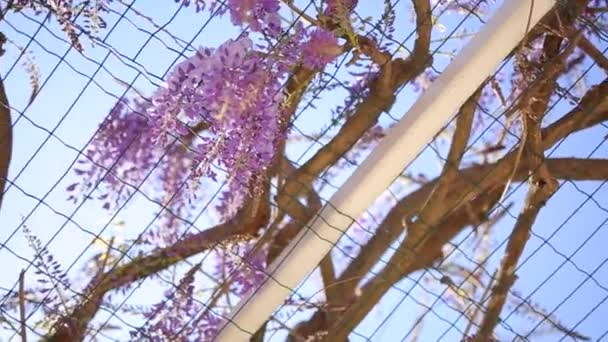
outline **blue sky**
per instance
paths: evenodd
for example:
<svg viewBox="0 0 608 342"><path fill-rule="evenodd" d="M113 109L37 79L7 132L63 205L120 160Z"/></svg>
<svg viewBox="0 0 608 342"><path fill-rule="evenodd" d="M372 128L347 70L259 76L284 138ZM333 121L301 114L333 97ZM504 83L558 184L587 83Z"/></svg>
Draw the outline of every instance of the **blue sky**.
<svg viewBox="0 0 608 342"><path fill-rule="evenodd" d="M42 90L32 105L26 109L30 89L28 77L24 72L18 50L9 44L0 62L0 68L13 112L14 147L9 179L16 184L7 191L0 216L0 240L6 247L0 249L0 261L4 267L0 281L1 288L12 288L20 271L34 254L19 231L24 223L44 243L50 241L50 250L66 268L87 248L87 255L100 250L88 245L96 233L107 238L112 232L127 238L135 236L152 222L159 207L137 192L115 217L102 210L99 201L87 201L81 206L67 201L66 187L76 180L69 168L116 100L124 94L125 88L115 81L114 76L148 94L162 82L162 78L180 56L180 52L191 53L162 31L157 34L163 43L138 28L154 33L155 28L131 11L117 23L118 14L107 15L108 29L100 31L101 44L93 47L85 40L85 57L68 48L64 35L53 21L41 28L37 22L44 18L26 14L11 14L0 25L0 30L16 43L30 51L41 74ZM550 311L555 308L574 291L574 295L557 309L556 314L568 326L573 326L608 295L608 266L599 267L608 257L604 242L608 240L606 221L608 217L608 190L598 182L565 183L551 203L542 211L525 254L533 256L522 265L516 288L525 296L533 293L532 300ZM390 292L355 331L375 341L398 341L405 338L420 309L419 303L426 295L429 305L444 288L435 284L417 284L406 278ZM216 46L241 31L231 25L227 17L212 20L199 32L209 15L196 13L190 8L181 10L172 18L177 8L173 1L136 0L134 7L161 24L168 23L165 29L192 46ZM603 142L608 129L600 126L565 140L551 155L606 158L608 149ZM330 109L342 103L344 91L337 90L323 95L295 124L306 133L314 133L327 126ZM426 324L422 341L435 341L441 336L443 341L455 341L459 336L458 331L443 320L454 321L458 315L443 302L433 305L434 313ZM601 305L577 329L598 339L606 329L601 318L608 314L608 305ZM386 125L403 116L416 97L410 88L404 88L389 115L383 114L381 124ZM441 169L434 151L428 147L407 170L435 174ZM129 302L152 304L161 296L157 285L146 283L135 291ZM411 3L402 1L397 4L398 17L396 37L403 39L414 27L406 13ZM310 141L293 146L289 153L290 159L300 162L311 156L320 144L308 149ZM515 205L496 229L498 240L503 242L514 222L519 206ZM445 35L461 20L461 16L447 15L439 20L446 29L436 28L434 38ZM319 289L318 277L314 274L298 291L303 295L310 295ZM358 6L361 16L378 15L381 5L367 2ZM532 323L510 317L507 323L517 333ZM589 77L589 82L597 82L606 76L595 66ZM205 229L212 220L204 215L196 221L196 228ZM448 57L436 57L434 66L440 70L450 61ZM497 251L489 262L489 271L498 264L501 254ZM466 22L473 32L481 25L474 17ZM453 41L441 50L458 49L464 42ZM521 199L525 190L520 188L507 199ZM559 340L562 336L551 335L537 340L548 341ZM335 189L330 187L321 193L326 200ZM76 278L80 273L77 265L69 273ZM339 186L344 178L333 178L332 185ZM510 340L509 332L503 328L499 332ZM561 254L570 257L571 262L565 262ZM463 330L462 317L456 326ZM124 229L114 223L125 221ZM582 271L594 274L590 280ZM411 48L413 36L405 44ZM353 335L353 341L366 340ZM125 317L136 325L140 321ZM124 11L124 6L115 6L117 10ZM560 104L556 109L563 110L566 106ZM282 340L278 334L272 340ZM543 241L550 236L549 244ZM104 45L112 47L111 53Z"/></svg>

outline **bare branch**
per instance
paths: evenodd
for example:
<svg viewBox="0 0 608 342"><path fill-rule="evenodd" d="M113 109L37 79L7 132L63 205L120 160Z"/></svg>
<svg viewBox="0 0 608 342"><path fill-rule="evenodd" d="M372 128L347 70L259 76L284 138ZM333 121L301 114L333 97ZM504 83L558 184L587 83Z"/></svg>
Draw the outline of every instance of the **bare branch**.
<svg viewBox="0 0 608 342"><path fill-rule="evenodd" d="M376 123L379 116L383 111L390 109L395 99L394 93L395 87L391 80L394 63L390 62L383 66L377 78L372 82L369 95L358 105L354 112L346 121L338 133L330 142L325 145L310 159L301 167L287 178L285 185L281 189L277 197L278 205L287 207L290 202L296 202L292 199L299 197L300 194L305 194L312 189L312 183L321 172L337 162L359 139L368 129Z"/></svg>
<svg viewBox="0 0 608 342"><path fill-rule="evenodd" d="M20 324L20 334L22 342L27 342L26 322L25 301L25 287L24 280L25 270L21 270L19 277L19 302Z"/></svg>
<svg viewBox="0 0 608 342"><path fill-rule="evenodd" d="M374 235L361 250L365 250L348 267L338 280L339 283L344 279L361 279L353 276L367 273L402 232L400 222L403 217L413 215L422 207L436 183L430 182L403 199L391 210ZM605 97L608 92L608 82L604 82L590 90L577 107L553 124L542 130L542 149L547 149L561 139L576 131L586 128L608 119L608 101ZM456 208L459 203L467 203L468 199L497 188L500 184L504 184L514 163L514 153L510 153L497 163L471 167L461 171L461 176L456 179L445 199L447 207ZM452 222L449 226L437 230L445 240L434 241L426 240L425 246L418 246L417 251L424 251L424 255L418 254L416 265L403 266L403 274L408 274L424 266L440 254L440 247L469 224L457 225L453 217L457 212L446 219L445 222ZM379 281L376 287L368 283L371 292L364 292L364 296L355 305L361 311L345 318L360 321L382 295L378 292L390 288L390 281ZM586 160L568 162L555 159L546 161L549 172L556 177L562 179L581 179L570 171L587 162ZM523 161L514 176L515 181L527 180L527 161ZM600 169L591 170L582 168L578 170L589 176ZM597 178L592 176L588 179L605 179L606 174L596 174ZM393 279L400 279L398 272L393 275ZM608 171L606 164L600 173ZM450 228L454 231L446 232L445 228ZM379 279L387 279L386 274Z"/></svg>
<svg viewBox="0 0 608 342"><path fill-rule="evenodd" d="M437 258L441 256L441 247L471 223L471 215L465 210L459 210L446 217L436 229L435 234L416 247L416 263L407 265L403 268L402 273L392 272L378 275L376 284L369 282L362 290L363 294L353 306L357 307L357 312L348 311L339 325L343 326L347 323L352 327L356 325L351 320L360 321L382 296L383 292L389 289L392 284L406 275L428 266ZM376 233L361 250L365 251L353 261L336 282L347 282L351 279L355 279L355 286L361 278L352 275L366 274L390 245L401 233L399 222L404 215L411 215L420 208L434 187L435 181L430 183L401 200L391 211L379 226ZM608 178L608 161L585 159L567 158L565 159L550 159L545 161L547 168L552 175L560 179L583 180L603 180ZM510 165L501 161L497 163L474 166L461 171L461 176L454 183L447 198L461 198L462 193L473 190L471 185L486 179L492 184L505 184ZM483 217L498 199L503 188L495 185L491 192L486 189L478 193L484 194L473 202L471 207L478 209L477 217ZM528 178L528 162L523 160L515 175L515 181L521 181ZM394 258L390 260L389 265L400 261L404 258L397 251ZM545 149L550 148L549 144L543 144ZM343 332L351 331L346 326ZM552 133L551 127L545 131ZM340 337L340 335L332 335L331 337Z"/></svg>
<svg viewBox="0 0 608 342"><path fill-rule="evenodd" d="M432 225L431 221L435 217L441 217L439 215L444 208L443 201L453 180L458 176L460 164L466 148L470 135L474 116L477 106L477 102L481 94L481 90L485 83L465 102L461 108L457 118L456 128L454 132L447 159L441 174L438 178L437 184L428 198L418 215L421 221L428 225Z"/></svg>
<svg viewBox="0 0 608 342"><path fill-rule="evenodd" d="M463 340L467 337L469 336L468 333L477 320L477 318L481 309L481 305L476 305L470 319L463 333ZM480 298L480 302L483 302L488 294L489 294L496 277L496 272L494 272L491 277Z"/></svg>
<svg viewBox="0 0 608 342"><path fill-rule="evenodd" d="M585 37L581 37L578 42L578 46L590 57L594 60L597 65L604 69L604 71L608 73L608 58L590 41Z"/></svg>
<svg viewBox="0 0 608 342"><path fill-rule="evenodd" d="M526 151L528 168L532 174L525 205L517 220L513 231L506 248L505 255L502 261L495 286L492 289L488 308L484 315L479 329L473 341L488 341L492 336L494 330L499 321L499 317L509 292L516 281L515 271L521 256L530 237L532 227L540 210L557 189L558 185L557 181L552 178L544 161L544 155L542 147L541 123L557 78L557 73L547 83L542 86L536 94L536 100L528 105L527 109L523 111L525 143L522 148ZM558 52L561 38L549 36L545 40L545 54L549 56ZM573 48L574 43L570 43L570 52ZM564 63L559 64L563 69Z"/></svg>
<svg viewBox="0 0 608 342"><path fill-rule="evenodd" d="M430 47L432 27L433 25L430 1L426 0L412 0L416 17L416 28L417 38L414 44L414 49L412 55L406 60L397 59L396 64L397 70L395 83L399 85L410 81L416 77L428 66L432 65L433 59L429 49Z"/></svg>
<svg viewBox="0 0 608 342"><path fill-rule="evenodd" d="M460 211L446 217L430 232L422 240L420 236L415 236L416 240L408 240L409 234L401 245L395 251L383 269L379 272L361 288L361 294L329 329L327 341L340 340L346 336L364 319L367 314L394 284L405 276L425 267L431 266L433 261L442 257L442 246L470 223L470 214L465 211ZM474 208L478 208L480 212L486 212L492 208L487 203L493 203L499 199L500 192L494 191L478 197L475 202ZM409 231L415 227L408 227ZM419 227L422 224L413 224Z"/></svg>
<svg viewBox="0 0 608 342"><path fill-rule="evenodd" d="M132 282L152 275L187 258L224 243L245 238L253 238L251 232L256 231L261 227L266 225L269 218L268 210L256 210L256 214L253 218L250 213L250 206L246 206L232 219L225 223L221 224L185 238L168 247L159 250L147 256L137 258L126 264L107 271L96 284L92 284L91 289L82 303L75 308L69 316L57 327L55 333L46 341L62 341L66 338L80 340L86 330L87 326L98 310L106 293L112 290L127 285Z"/></svg>
<svg viewBox="0 0 608 342"><path fill-rule="evenodd" d="M325 292L326 300L329 306L333 304L336 298L339 298L336 291L339 290L336 286L332 286L336 281L336 276L332 258L329 252L322 260L320 264L320 270L323 281Z"/></svg>
<svg viewBox="0 0 608 342"><path fill-rule="evenodd" d="M535 180L530 186L526 201L525 207L518 217L512 234L507 245L505 255L501 263L496 285L493 287L488 308L484 315L482 322L474 340L479 342L488 341L491 337L494 329L499 321L499 316L507 297L508 293L515 282L516 278L515 271L519 260L530 237L532 227L540 210L552 195L557 187L557 182L546 183Z"/></svg>
<svg viewBox="0 0 608 342"><path fill-rule="evenodd" d="M12 140L13 142L11 116L9 104L6 94L4 84L2 79L0 79L0 209L1 209L5 191L12 151ZM6 42L6 38L3 33L0 32L0 56L4 55L4 43Z"/></svg>
<svg viewBox="0 0 608 342"><path fill-rule="evenodd" d="M400 212L393 210L379 228L377 232L363 249L366 253L363 253L350 264L338 281L346 279L361 279L355 275L367 273L387 248L401 233L399 222L400 218L414 214L424 202L424 197L428 198L428 192L417 191L406 198L407 206L401 208ZM607 94L608 86L604 83L590 90L576 109L567 114L547 129L542 130L544 150L559 140L576 131L596 124L608 118L608 113L606 109L608 102L602 96ZM470 178L471 174L463 174L460 180L455 181L465 188L456 187L449 192L446 206L457 206L457 203L464 203L473 198L478 194L493 188L498 184L504 183L504 179L508 174L509 168L513 168L515 158L514 154L509 154L498 164L487 172L482 172L483 176ZM514 176L518 182L526 177L525 168L518 167ZM545 25L554 23L559 12L555 12L543 21ZM355 287L357 282L351 281L351 288ZM547 74L553 74L556 70L549 70ZM430 190L429 186L421 188L426 191ZM461 197L463 193L468 194L465 198Z"/></svg>
<svg viewBox="0 0 608 342"><path fill-rule="evenodd" d="M601 83L588 90L579 103L574 109L546 128L541 131L543 143L545 150L570 134L596 125L604 121L608 120L608 78Z"/></svg>
<svg viewBox="0 0 608 342"><path fill-rule="evenodd" d="M450 211L458 209L461 205L475 199L483 198L481 191L496 191L498 183L489 184L485 186L468 180L476 188L463 197L461 192L454 192L459 198L454 201L444 200L446 210L438 210L438 205L432 205L436 211L429 214L427 207L423 206L417 220L408 226L406 238L398 248L386 267L375 277L364 286L362 298L350 307L339 322L333 325L328 336L328 340L340 339L347 335L365 316L389 288L394 283L407 274L426 266L435 259L441 257L440 247L447 242L454 236L438 229L441 222L450 222L454 228L453 219L445 220ZM535 113L544 113L549 97L553 90L555 80L563 69L563 63L557 63L557 66L548 68L550 77L538 84L522 103L526 104ZM535 150L542 150L540 123L543 114L537 114L535 118L529 116L535 120L534 135L531 140ZM561 42L561 38L548 37L544 46L557 54ZM516 157L509 156L502 159L503 166L509 161L511 170L520 170ZM547 189L554 189L556 185L548 180L536 183ZM490 209L498 199L491 199L486 208ZM537 160L528 159L528 164L541 165ZM571 52L572 46L564 52L564 56ZM456 231L457 232L469 224L465 224ZM496 178L495 181L503 180L506 178ZM366 255L368 250L364 249Z"/></svg>

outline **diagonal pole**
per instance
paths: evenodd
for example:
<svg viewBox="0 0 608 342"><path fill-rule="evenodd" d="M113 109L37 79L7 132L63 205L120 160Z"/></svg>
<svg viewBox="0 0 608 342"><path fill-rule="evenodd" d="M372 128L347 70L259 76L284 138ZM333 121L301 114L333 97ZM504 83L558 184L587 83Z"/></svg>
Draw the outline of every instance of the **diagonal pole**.
<svg viewBox="0 0 608 342"><path fill-rule="evenodd" d="M269 278L257 289L244 298L234 310L215 341L228 342L247 341L292 292L307 275L313 271L353 222L353 218L359 217L382 193L403 170L448 122L466 100L499 65L526 35L528 27L533 27L554 6L554 0L507 0L487 23L411 108L407 114L390 131L363 163L329 201L290 244L268 269Z"/></svg>

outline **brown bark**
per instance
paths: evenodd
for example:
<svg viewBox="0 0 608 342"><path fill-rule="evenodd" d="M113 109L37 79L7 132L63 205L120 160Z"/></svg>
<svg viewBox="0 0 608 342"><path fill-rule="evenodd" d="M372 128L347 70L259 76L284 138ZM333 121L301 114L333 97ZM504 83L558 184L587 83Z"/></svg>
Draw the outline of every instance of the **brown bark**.
<svg viewBox="0 0 608 342"><path fill-rule="evenodd" d="M494 330L499 322L501 313L510 291L516 280L516 268L531 234L532 227L541 209L558 188L558 184L547 168L542 147L541 123L545 113L559 73L555 72L547 81L542 84L538 92L536 92L534 101L530 101L522 112L524 125L522 146L526 154L528 169L531 174L524 207L518 217L506 248L505 254L500 266L496 283L492 289L488 306L474 340L480 342L491 340ZM562 39L551 35L545 38L544 45L545 57L550 59L558 55ZM565 67L565 59L573 49L575 42L570 42L570 46L566 51L563 58L552 66L558 69Z"/></svg>
<svg viewBox="0 0 608 342"><path fill-rule="evenodd" d="M12 126L10 109L8 100L6 94L4 84L2 79L0 79L0 208L1 210L4 197L4 192L6 188L8 173L12 152L12 142L13 138L12 133ZM4 34L0 33L0 57L4 52L3 47L6 40Z"/></svg>
<svg viewBox="0 0 608 342"><path fill-rule="evenodd" d="M600 51L594 44L585 37L581 37L578 43L579 47L590 57L594 60L597 65L603 69L608 74L608 58L604 54L604 52Z"/></svg>

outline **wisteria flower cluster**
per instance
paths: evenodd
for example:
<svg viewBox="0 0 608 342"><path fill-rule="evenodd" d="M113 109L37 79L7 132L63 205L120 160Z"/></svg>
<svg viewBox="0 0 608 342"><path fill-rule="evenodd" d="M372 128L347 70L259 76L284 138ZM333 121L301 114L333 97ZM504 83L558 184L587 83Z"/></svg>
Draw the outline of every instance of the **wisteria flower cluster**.
<svg viewBox="0 0 608 342"><path fill-rule="evenodd" d="M155 305L143 315L148 321L145 327L131 332L131 337L153 341L210 341L216 336L223 319L205 307L200 301L195 301L194 292L195 273L199 270L201 265L197 264L187 272L176 287L167 289L163 300ZM191 320L184 319L191 316Z"/></svg>
<svg viewBox="0 0 608 342"><path fill-rule="evenodd" d="M131 106L128 101L121 101L116 105L102 125L93 143L87 152L88 159L94 161L94 165L84 162L75 172L84 178L82 183L69 185L68 190L87 190L102 178L114 196L124 195L128 189L123 183L135 185L152 169L168 146L172 138L185 139L193 133L182 120L206 124L209 128L190 149L173 143L164 159L173 164L162 177L165 183L176 183L192 170L196 176L207 176L214 180L217 174L211 167L214 162L229 171L231 188L236 192L249 189L255 176L262 174L271 161L278 142L283 133L279 130L281 93L277 68L252 49L253 43L247 36L225 43L215 50L201 49L194 56L178 65L167 78L167 86L159 88L147 102L136 102ZM104 206L109 207L111 202L107 193L99 198L107 201ZM175 166L182 171L176 173Z"/></svg>
<svg viewBox="0 0 608 342"><path fill-rule="evenodd" d="M110 191L99 196L106 208L126 197L162 158L161 177L165 194L176 194L189 175L194 182L201 177L217 180L217 168L226 172L229 187L223 197L233 207L258 188L263 180L280 144L286 137L286 118L281 108L285 98L282 85L291 69L299 63L310 69L321 69L342 52L334 33L319 28L309 30L298 24L289 39L283 39L271 48L259 48L247 34L227 41L215 49L201 48L192 56L174 67L166 78L166 85L156 90L148 100L133 102L122 100L112 110L87 152L87 158L94 163L85 162L75 171L84 178L82 183L70 185L67 190L83 192L93 187L102 179ZM274 27L279 4L272 0L254 1L241 1L231 0L229 6L234 23L247 23L259 29ZM201 132L195 131L188 126L206 126ZM181 145L185 141L193 142L188 146Z"/></svg>
<svg viewBox="0 0 608 342"><path fill-rule="evenodd" d="M232 190L237 192L251 188L253 177L263 174L271 161L282 133L279 127L280 120L281 84L277 67L254 51L252 40L246 37L224 43L216 50L203 49L192 58L179 65L169 79L169 85L158 97L157 109L152 114L153 121L165 125L167 120L175 119L176 114L171 112L172 108L181 107L186 116L192 120L202 120L209 124L209 133L201 138L202 142L195 146L199 165L196 170L196 174L215 178L215 172L209 167L215 159L230 172Z"/></svg>
<svg viewBox="0 0 608 342"><path fill-rule="evenodd" d="M279 13L280 7L279 0L227 0L227 7L223 4L218 7L218 0L175 0L175 2L181 3L187 8L193 2L197 12L203 11L210 2L209 12L214 12L218 14L223 14L229 11L232 23L238 26L243 25L247 25L251 31L258 32L266 30L268 34L275 35L279 34L281 26Z"/></svg>
<svg viewBox="0 0 608 342"><path fill-rule="evenodd" d="M218 209L226 214L241 206L246 198L260 189L282 143L287 137L289 113L283 112L288 96L282 87L295 66L319 71L343 52L334 32L317 27L308 28L298 23L286 33L281 26L278 0L228 0L224 6L214 1L184 0L183 5L195 5L197 12L206 9L229 14L233 24L247 26L250 33L227 41L216 48L199 48L193 55L176 65L166 77L166 82L145 99L118 101L102 124L75 171L81 180L67 187L74 201L102 183L105 187L97 197L106 209L111 209L123 202L152 174L161 186L162 202L171 212L178 214L186 206L188 191L181 190L184 186L192 190L205 178L212 181L227 180L227 190L222 194ZM184 324L184 317L195 317L206 309L193 300L194 272L188 272L176 291L171 288L165 295L165 299L143 316L150 322L144 330L134 332L135 336L157 340L197 336L201 340L210 340L222 321L210 312L191 325ZM264 253L250 253L247 247L238 259L227 257L219 264L221 271L233 273L232 291L240 297L266 280ZM153 242L156 246L176 242L178 225L168 224L169 229L161 229L143 237L144 242ZM269 40L256 40L256 31ZM247 265L243 266L241 258L245 258ZM176 330L185 332L175 335Z"/></svg>
<svg viewBox="0 0 608 342"><path fill-rule="evenodd" d="M80 176L80 182L69 185L67 190L74 193L68 199L77 201L77 193L82 193L98 185L101 180L107 188L106 192L96 198L104 202L103 207L108 210L113 202L115 203L129 194L130 187L125 185L136 185L142 179L143 173L154 166L156 158L160 152L153 143L154 136L146 133L149 119L145 114L151 104L140 101L130 102L124 98L116 104L102 123L92 145L86 151L86 159L79 160L79 164L74 170L76 175Z"/></svg>
<svg viewBox="0 0 608 342"><path fill-rule="evenodd" d="M246 294L258 287L269 278L265 272L266 256L266 252L259 250L257 252L254 244L239 246L237 251L220 251L218 257L219 261L216 265L214 275L220 278L224 272L231 275L232 284L231 288L237 296L241 296Z"/></svg>
<svg viewBox="0 0 608 342"><path fill-rule="evenodd" d="M105 23L100 14L102 12L107 12L110 4L113 0L101 0L93 1L83 0L79 1L67 0L17 0L8 2L11 10L19 11L25 9L30 9L38 14L46 12L56 19L70 40L73 47L82 52L82 45L79 38L80 31L85 29L79 28L74 22L77 16L82 16L86 23L84 28L88 30L87 34L92 34L99 29L105 27Z"/></svg>
<svg viewBox="0 0 608 342"><path fill-rule="evenodd" d="M280 33L280 17L278 13L280 8L279 4L279 0L228 0L228 7L229 7L233 24L238 25L248 24L252 31L261 31L264 29L268 29L269 33L274 34Z"/></svg>
<svg viewBox="0 0 608 342"><path fill-rule="evenodd" d="M319 69L331 62L335 57L341 53L341 49L338 43L338 40L333 33L323 29L316 29L311 33L308 41L304 43L302 49L303 65L310 69Z"/></svg>
<svg viewBox="0 0 608 342"><path fill-rule="evenodd" d="M357 4L359 0L331 0L327 2L327 6L325 12L326 15L331 16L337 15L342 16L347 12L353 9Z"/></svg>

